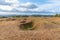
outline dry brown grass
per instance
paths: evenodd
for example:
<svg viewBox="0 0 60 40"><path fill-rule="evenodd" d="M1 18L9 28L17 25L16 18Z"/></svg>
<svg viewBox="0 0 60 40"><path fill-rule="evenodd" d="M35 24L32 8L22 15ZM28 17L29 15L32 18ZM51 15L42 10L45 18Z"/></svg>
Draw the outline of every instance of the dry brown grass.
<svg viewBox="0 0 60 40"><path fill-rule="evenodd" d="M35 26L37 27L33 30L21 30L19 27L20 23L24 18L25 17L21 18L4 18L0 19L0 40L60 40L60 18L58 17L50 17L46 18L42 17L29 17L27 18L27 22L31 20L35 21L34 22L34 26Z"/></svg>

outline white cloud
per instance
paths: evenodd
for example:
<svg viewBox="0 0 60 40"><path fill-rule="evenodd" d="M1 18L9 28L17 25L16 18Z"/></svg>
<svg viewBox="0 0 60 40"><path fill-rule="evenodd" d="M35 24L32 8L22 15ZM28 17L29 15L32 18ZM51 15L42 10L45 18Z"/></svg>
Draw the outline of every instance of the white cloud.
<svg viewBox="0 0 60 40"><path fill-rule="evenodd" d="M37 11L37 12L41 11L54 12L60 12L60 0L54 0L56 1L52 0L49 0L51 3L40 5L42 4L38 5L33 3L28 2L26 3L20 4L20 7L16 7L16 10L23 11ZM33 6L34 6L34 7L33 8Z"/></svg>
<svg viewBox="0 0 60 40"><path fill-rule="evenodd" d="M21 13L13 12L0 12L0 15L11 15L16 14L14 15L19 15Z"/></svg>
<svg viewBox="0 0 60 40"><path fill-rule="evenodd" d="M18 0L5 0L5 2L10 3L19 3Z"/></svg>
<svg viewBox="0 0 60 40"><path fill-rule="evenodd" d="M19 6L19 4L18 0L5 0L5 3L10 3L12 5L0 5L0 10L11 11L18 6Z"/></svg>
<svg viewBox="0 0 60 40"><path fill-rule="evenodd" d="M53 12L60 12L60 0L48 0L50 1L47 1L51 3L41 5L37 8L35 9L31 9L34 11L42 11Z"/></svg>
<svg viewBox="0 0 60 40"><path fill-rule="evenodd" d="M21 11L30 11L28 10L32 11L29 9L34 9L38 7L37 5L29 2L21 4L19 6L15 8L16 10Z"/></svg>
<svg viewBox="0 0 60 40"><path fill-rule="evenodd" d="M21 3L17 0L5 0L6 3L11 3L11 5L0 5L0 9L10 11L14 10L12 9L19 11L37 11L37 12L41 11L45 11L56 12L60 12L60 0L48 0L49 3L47 4L48 3L44 4L40 4L40 5L33 3L29 2L23 3Z"/></svg>
<svg viewBox="0 0 60 40"><path fill-rule="evenodd" d="M49 0L49 2L51 2L49 7L51 8L47 9L45 10L47 11L56 12L60 12L60 0ZM49 5L49 4L48 3L48 5Z"/></svg>
<svg viewBox="0 0 60 40"><path fill-rule="evenodd" d="M26 8L16 8L16 10L21 11L28 11L28 9Z"/></svg>
<svg viewBox="0 0 60 40"><path fill-rule="evenodd" d="M19 6L19 1L17 0L5 0L6 3L11 3L10 7L11 6L14 8L18 6Z"/></svg>
<svg viewBox="0 0 60 40"><path fill-rule="evenodd" d="M2 5L0 5L0 9L2 10L6 10L10 11L14 8L13 7L6 5L8 6Z"/></svg>

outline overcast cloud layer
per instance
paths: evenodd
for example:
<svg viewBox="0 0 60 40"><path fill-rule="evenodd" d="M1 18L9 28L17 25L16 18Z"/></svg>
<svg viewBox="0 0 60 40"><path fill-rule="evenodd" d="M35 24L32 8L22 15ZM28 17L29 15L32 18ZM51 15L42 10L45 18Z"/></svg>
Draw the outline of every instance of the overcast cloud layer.
<svg viewBox="0 0 60 40"><path fill-rule="evenodd" d="M41 4L43 3L39 4L38 5L38 1L37 3L31 2L29 1L24 3L23 1L21 2L18 0L0 0L0 12L20 12L18 13L23 12L60 12L60 0L49 0L45 1L48 3ZM37 0L35 0L35 1L36 1Z"/></svg>

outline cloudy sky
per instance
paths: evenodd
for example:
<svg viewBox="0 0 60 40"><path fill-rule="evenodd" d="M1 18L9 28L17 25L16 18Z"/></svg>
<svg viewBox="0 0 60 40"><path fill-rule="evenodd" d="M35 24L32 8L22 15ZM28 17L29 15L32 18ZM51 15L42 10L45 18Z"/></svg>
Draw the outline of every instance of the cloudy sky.
<svg viewBox="0 0 60 40"><path fill-rule="evenodd" d="M0 14L22 14L21 12L32 12L35 13L35 14L39 12L60 12L60 0L0 0ZM32 13L28 13L28 14L32 14ZM35 12L37 12L35 13ZM46 14L48 14L46 13ZM26 13L27 14L27 13Z"/></svg>

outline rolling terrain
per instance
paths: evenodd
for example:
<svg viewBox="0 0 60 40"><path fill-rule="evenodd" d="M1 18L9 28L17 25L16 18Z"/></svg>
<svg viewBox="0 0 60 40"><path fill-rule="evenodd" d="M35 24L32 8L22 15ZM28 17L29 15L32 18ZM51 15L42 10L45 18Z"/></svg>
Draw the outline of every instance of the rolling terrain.
<svg viewBox="0 0 60 40"><path fill-rule="evenodd" d="M0 18L0 40L60 40L60 17L21 17L19 18ZM24 21L28 22L34 21L33 22L33 26L36 27L32 30L23 30L20 28L21 26L20 27L22 20L23 22L25 18L26 20Z"/></svg>

